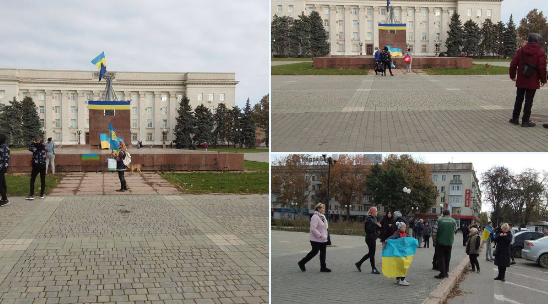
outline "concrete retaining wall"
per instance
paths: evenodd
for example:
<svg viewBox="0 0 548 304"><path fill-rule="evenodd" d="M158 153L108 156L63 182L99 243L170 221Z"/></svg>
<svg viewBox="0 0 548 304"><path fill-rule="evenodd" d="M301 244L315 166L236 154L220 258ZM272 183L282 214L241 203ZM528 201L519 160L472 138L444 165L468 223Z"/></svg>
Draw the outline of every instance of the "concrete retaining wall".
<svg viewBox="0 0 548 304"><path fill-rule="evenodd" d="M374 64L374 58L360 56L350 57L344 56L346 57L321 57L313 58L313 64L314 68L354 69L372 69ZM412 61L412 68L422 69L427 68L472 68L472 58L460 57L414 57ZM396 68L404 68L405 64L402 58L392 58Z"/></svg>

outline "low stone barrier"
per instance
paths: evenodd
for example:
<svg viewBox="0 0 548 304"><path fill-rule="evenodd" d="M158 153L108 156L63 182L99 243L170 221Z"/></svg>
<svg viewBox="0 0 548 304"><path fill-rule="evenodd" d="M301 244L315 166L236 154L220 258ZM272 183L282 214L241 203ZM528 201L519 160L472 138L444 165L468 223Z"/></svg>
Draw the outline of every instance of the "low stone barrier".
<svg viewBox="0 0 548 304"><path fill-rule="evenodd" d="M341 57L334 56L332 57L319 57L313 58L313 68L352 69L372 69L374 65L374 58L359 56L339 56ZM427 68L444 68L465 69L472 68L472 58L460 57L413 57L412 62L412 68L422 69ZM398 68L404 68L405 64L402 58L393 58L394 65Z"/></svg>

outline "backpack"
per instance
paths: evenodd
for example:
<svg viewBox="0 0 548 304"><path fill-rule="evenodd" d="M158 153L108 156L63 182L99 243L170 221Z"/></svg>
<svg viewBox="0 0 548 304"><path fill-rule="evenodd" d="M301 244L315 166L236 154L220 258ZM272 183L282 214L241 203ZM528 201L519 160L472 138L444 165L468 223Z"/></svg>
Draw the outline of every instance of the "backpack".
<svg viewBox="0 0 548 304"><path fill-rule="evenodd" d="M529 78L534 74L536 70L536 66L532 63L525 61L525 59L523 53L523 48L520 53L521 53L523 61L524 61L524 66L522 72L522 73L525 78Z"/></svg>
<svg viewBox="0 0 548 304"><path fill-rule="evenodd" d="M124 160L123 158L123 163L125 166L129 166L131 163L131 155L130 153L126 151L126 154Z"/></svg>

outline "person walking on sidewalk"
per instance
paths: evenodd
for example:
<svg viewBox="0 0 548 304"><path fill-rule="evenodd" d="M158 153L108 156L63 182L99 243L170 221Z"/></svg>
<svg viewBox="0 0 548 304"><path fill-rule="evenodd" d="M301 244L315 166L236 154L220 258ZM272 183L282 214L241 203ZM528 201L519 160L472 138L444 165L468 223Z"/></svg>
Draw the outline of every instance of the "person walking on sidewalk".
<svg viewBox="0 0 548 304"><path fill-rule="evenodd" d="M428 221L426 221L424 225L424 236L423 234L424 240L424 246L425 248L429 248L430 241L431 229L430 225Z"/></svg>
<svg viewBox="0 0 548 304"><path fill-rule="evenodd" d="M466 246L467 241L470 234L470 230L468 226L468 223L464 223L461 229L462 234L463 238L463 246Z"/></svg>
<svg viewBox="0 0 548 304"><path fill-rule="evenodd" d="M321 267L320 272L331 272L331 270L326 267L326 249L328 237L328 223L324 214L325 212L325 205L321 203L317 203L314 214L311 218L310 225L310 232L309 237L312 248L310 252L301 260L298 263L299 268L303 271L306 271L305 264L317 255L318 252L320 252L320 261Z"/></svg>
<svg viewBox="0 0 548 304"><path fill-rule="evenodd" d="M512 238L512 234L509 230L509 225L505 223L501 226L502 232L498 234L495 240L497 244L494 263L498 268L499 273L497 277L494 278L494 280L499 280L505 283L505 278L506 268L510 266L510 245Z"/></svg>
<svg viewBox="0 0 548 304"><path fill-rule="evenodd" d="M384 67L383 76L386 76L386 72L387 68L389 69L391 77L392 76L394 76L391 70L392 60L390 52L389 52L387 47L385 46L382 53L381 54L381 60L383 64Z"/></svg>
<svg viewBox="0 0 548 304"><path fill-rule="evenodd" d="M451 256L452 246L454 242L454 232L456 228L456 222L450 215L450 210L444 209L442 217L437 220L438 226L436 241L436 250L438 262L438 267L440 271L439 275L434 277L438 279L443 279L448 277Z"/></svg>
<svg viewBox="0 0 548 304"><path fill-rule="evenodd" d="M34 140L27 149L33 153L32 158L32 169L30 183L30 193L28 197L25 198L28 200L34 200L34 193L35 181L38 174L40 174L41 190L39 198L44 200L45 189L46 185L45 181L46 169L46 149L45 145L41 141L41 136L35 136Z"/></svg>
<svg viewBox="0 0 548 304"><path fill-rule="evenodd" d="M377 222L377 207L370 207L367 217L364 224L365 236L365 241L367 245L368 249L368 253L362 257L359 261L355 263L356 268L361 272L361 264L370 258L370 262L373 274L380 274L375 265L375 258L376 246L377 232L379 227L381 227L381 224Z"/></svg>
<svg viewBox="0 0 548 304"><path fill-rule="evenodd" d="M406 64L406 73L411 73L412 55L412 51L411 53L410 48L408 48L407 51L404 56L404 61ZM405 58L408 57L408 59Z"/></svg>
<svg viewBox="0 0 548 304"><path fill-rule="evenodd" d="M470 236L467 240L466 245L465 243L466 248L466 252L469 257L471 265L472 271L476 271L477 268L477 270L478 275L480 272L480 268L478 260L479 252L479 248L481 243L480 238L478 234L478 230L476 228L472 228L471 230L470 228Z"/></svg>
<svg viewBox="0 0 548 304"><path fill-rule="evenodd" d="M384 250L386 246L386 239L387 239L397 231L397 228L395 218L392 213L391 211L388 211L385 216L381 221L381 233L380 238L382 245L382 250Z"/></svg>
<svg viewBox="0 0 548 304"><path fill-rule="evenodd" d="M423 239L424 230L424 226L423 221L421 218L416 225L416 237L418 241L419 246L417 247L421 248L421 244Z"/></svg>
<svg viewBox="0 0 548 304"><path fill-rule="evenodd" d="M0 194L1 196L0 207L7 206L10 202L7 197L7 186L5 178L5 174L7 170L9 165L10 155L10 150L6 143L7 138L5 134L0 134Z"/></svg>
<svg viewBox="0 0 548 304"><path fill-rule="evenodd" d="M51 170L53 176L55 173L55 153L54 149L56 145L55 144L52 140L50 136L45 144L46 148L46 175L48 171L48 166L50 162L51 164Z"/></svg>
<svg viewBox="0 0 548 304"><path fill-rule="evenodd" d="M509 122L519 126L519 117L524 99L525 99L521 127L535 127L535 122L530 120L531 111L535 94L537 90L547 82L546 63L545 54L540 45L541 35L536 33L530 33L528 39L528 43L517 51L510 64L509 75L512 80L516 82L517 91L512 117ZM544 124L543 127L548 127L548 124Z"/></svg>

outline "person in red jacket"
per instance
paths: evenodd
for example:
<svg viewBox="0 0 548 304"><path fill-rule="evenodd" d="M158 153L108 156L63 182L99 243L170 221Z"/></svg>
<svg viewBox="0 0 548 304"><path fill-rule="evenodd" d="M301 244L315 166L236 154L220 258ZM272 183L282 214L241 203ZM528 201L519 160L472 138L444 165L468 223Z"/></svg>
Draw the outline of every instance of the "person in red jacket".
<svg viewBox="0 0 548 304"><path fill-rule="evenodd" d="M524 99L525 97L525 104L523 109L523 113L521 127L535 127L535 122L530 120L531 109L536 91L547 82L545 54L540 45L541 35L535 33L531 33L528 38L528 43L516 52L510 64L509 75L512 80L516 82L517 92L512 118L508 121L513 124L519 125L519 117ZM525 77L523 73L524 67L526 62L533 64L535 66L535 70L529 78Z"/></svg>

